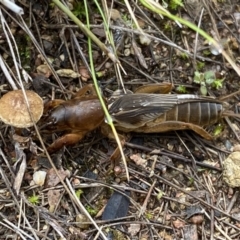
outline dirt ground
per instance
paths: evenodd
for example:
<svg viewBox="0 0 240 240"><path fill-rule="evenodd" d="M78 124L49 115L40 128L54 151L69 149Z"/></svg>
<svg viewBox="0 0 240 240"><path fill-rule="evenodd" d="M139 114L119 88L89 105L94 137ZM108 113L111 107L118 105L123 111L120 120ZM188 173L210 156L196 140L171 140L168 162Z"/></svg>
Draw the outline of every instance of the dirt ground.
<svg viewBox="0 0 240 240"><path fill-rule="evenodd" d="M0 239L153 239L176 240L221 239L240 239L239 177L240 167L239 90L240 54L240 4L238 0L211 0L159 1L164 10L179 18L174 20L152 11L141 3L129 2L129 9L124 1L98 2L109 26L105 25L100 11L94 1L87 1L88 15L82 1L64 1L74 15L85 24L89 15L90 32L94 34L99 42L93 40L90 44L86 35L67 14L51 1L18 1L25 14L20 16L1 4L0 54L0 83L1 97L13 90L19 89L32 90L42 98L45 108L41 118L34 127L17 128L3 122L0 123ZM89 65L92 60L99 88L118 131L127 165L127 171L113 135L94 89L93 84L93 71ZM185 24L182 20L195 24L219 43L218 47ZM165 113L169 114L161 121L169 124L156 127ZM154 84L154 95L145 92ZM155 92L156 86L160 86L161 93ZM49 103L53 98L62 100Z"/></svg>

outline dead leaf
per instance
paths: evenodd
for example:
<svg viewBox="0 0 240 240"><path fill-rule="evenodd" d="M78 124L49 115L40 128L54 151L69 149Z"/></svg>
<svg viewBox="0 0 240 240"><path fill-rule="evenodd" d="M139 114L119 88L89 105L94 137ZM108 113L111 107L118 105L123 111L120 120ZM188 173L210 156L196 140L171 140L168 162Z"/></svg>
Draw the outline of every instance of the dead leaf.
<svg viewBox="0 0 240 240"><path fill-rule="evenodd" d="M120 12L116 9L109 9L110 13L111 20L112 19L115 21L119 19L121 19L121 15Z"/></svg>
<svg viewBox="0 0 240 240"><path fill-rule="evenodd" d="M105 32L103 28L92 28L92 34L93 32L96 36L101 37L106 37L106 36Z"/></svg>
<svg viewBox="0 0 240 240"><path fill-rule="evenodd" d="M27 143L29 141L29 137L25 137L15 134L13 134L13 140L19 143Z"/></svg>
<svg viewBox="0 0 240 240"><path fill-rule="evenodd" d="M136 234L140 231L141 227L141 225L139 224L130 224L130 228L129 226L128 231L131 235L132 236L136 236Z"/></svg>
<svg viewBox="0 0 240 240"><path fill-rule="evenodd" d="M147 161L146 159L141 158L139 154L134 154L130 156L130 159L134 161L136 164L136 165L140 165L144 167L146 167Z"/></svg>
<svg viewBox="0 0 240 240"><path fill-rule="evenodd" d="M132 38L132 48L134 52L134 53L138 60L140 64L143 68L147 69L148 67L146 63L145 59L142 53L141 54L141 50L137 45L136 41Z"/></svg>
<svg viewBox="0 0 240 240"><path fill-rule="evenodd" d="M45 184L45 188L51 187L55 187L60 181L60 180L57 175L54 169L52 168L48 170L46 179ZM62 170L58 170L58 174L59 174L62 180L63 180L68 176L69 172L67 171Z"/></svg>
<svg viewBox="0 0 240 240"><path fill-rule="evenodd" d="M13 140L18 143L19 143L19 148L23 150L24 149L29 149L32 153L36 155L37 153L37 145L31 140L33 139L29 137L25 137L15 134L13 134Z"/></svg>
<svg viewBox="0 0 240 240"><path fill-rule="evenodd" d="M76 78L80 77L80 74L76 72L71 69L60 69L55 72L61 77L72 78Z"/></svg>
<svg viewBox="0 0 240 240"><path fill-rule="evenodd" d="M79 228L83 229L87 229L89 228L89 224L85 224L81 222L89 222L89 220L85 215L81 214L77 214L76 216L76 220L77 224L76 224Z"/></svg>
<svg viewBox="0 0 240 240"><path fill-rule="evenodd" d="M49 212L54 212L55 209L59 201L60 196L61 194L60 190L49 190L48 193L48 198L49 208Z"/></svg>
<svg viewBox="0 0 240 240"><path fill-rule="evenodd" d="M15 147L16 158L17 160L13 167L15 171L16 171L18 163L21 162L19 167L18 171L14 180L13 188L14 188L17 194L19 194L20 189L21 185L25 172L27 165L26 160L26 156L22 149L21 148L19 143L17 142L16 141L14 145Z"/></svg>
<svg viewBox="0 0 240 240"><path fill-rule="evenodd" d="M27 165L26 160L26 156L22 158L22 162L21 163L15 179L13 188L14 188L18 196L20 189L21 185L24 175Z"/></svg>
<svg viewBox="0 0 240 240"><path fill-rule="evenodd" d="M52 73L50 69L46 64L41 64L43 65L39 65L36 70L37 70L37 73L43 75L47 78L49 78L52 74Z"/></svg>
<svg viewBox="0 0 240 240"><path fill-rule="evenodd" d="M182 221L178 219L172 222L174 227L178 229L183 228L185 225L186 224Z"/></svg>
<svg viewBox="0 0 240 240"><path fill-rule="evenodd" d="M80 66L79 70L81 77L82 80L85 81L89 80L91 77L88 70L85 66Z"/></svg>
<svg viewBox="0 0 240 240"><path fill-rule="evenodd" d="M204 219L203 215L195 215L189 219L189 223L190 222L197 225L203 224L201 223L205 220Z"/></svg>

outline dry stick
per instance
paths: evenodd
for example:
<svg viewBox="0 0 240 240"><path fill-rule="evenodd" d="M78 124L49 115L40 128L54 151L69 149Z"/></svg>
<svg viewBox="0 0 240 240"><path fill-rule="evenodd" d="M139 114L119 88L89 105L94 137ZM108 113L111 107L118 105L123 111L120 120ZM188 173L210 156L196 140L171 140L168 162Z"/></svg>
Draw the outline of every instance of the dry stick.
<svg viewBox="0 0 240 240"><path fill-rule="evenodd" d="M205 206L217 211L230 218L236 221L239 221L239 219L231 215L226 212L223 211L215 206L214 206L211 204L209 204L203 200L199 197L197 197L193 194L187 191L173 183L169 181L162 177L155 174L154 176L160 180L164 183L172 187L177 189L177 190L182 192L187 195L188 195L197 200L202 204ZM146 170L145 170L148 174L150 172Z"/></svg>
<svg viewBox="0 0 240 240"><path fill-rule="evenodd" d="M145 151L150 152L150 154L157 154L157 155L161 154L172 158L177 159L184 162L188 163L192 163L192 160L190 160L179 155L175 154L174 155L167 152L163 151L159 149L156 150L159 152L154 151L157 149L154 149L151 148L138 145L127 142L125 142L125 146L127 146L133 148L139 149ZM221 169L205 163L199 162L197 160L196 165L207 168L218 171L222 171Z"/></svg>
<svg viewBox="0 0 240 240"><path fill-rule="evenodd" d="M84 207L80 201L77 197L74 190L71 185L71 184L67 178L66 181L66 182L70 190L70 192L71 192L75 202L77 203L77 206L79 206L81 211L85 214L92 223L104 240L107 240L107 238L102 231L98 226L96 222L93 219L86 209Z"/></svg>
<svg viewBox="0 0 240 240"><path fill-rule="evenodd" d="M52 0L52 2L53 2L64 12L76 23L83 33L99 46L100 49L115 63L119 63L118 59L115 56L96 36L78 19L72 12L59 1L57 0Z"/></svg>
<svg viewBox="0 0 240 240"><path fill-rule="evenodd" d="M193 155L192 153L185 143L182 139L177 132L176 130L175 133L180 141L191 156L192 162L192 166L195 171L196 173L197 171L197 169L196 160ZM196 177L198 177L197 175Z"/></svg>
<svg viewBox="0 0 240 240"><path fill-rule="evenodd" d="M214 45L215 48L219 50L219 53L223 53L222 54L239 76L240 76L240 69L236 64L229 56L223 48L219 42L212 38L205 32L201 29L197 28L197 26L196 26L190 22L183 19L177 16L172 15L172 14L162 7L159 3L155 2L152 0L140 0L141 3L149 9L157 13L160 13L168 18L179 22L189 27L194 30L199 32L202 36L210 41L210 43Z"/></svg>
<svg viewBox="0 0 240 240"><path fill-rule="evenodd" d="M18 234L21 238L21 239L25 240L30 239L30 240L34 240L35 239L20 228L18 227L10 221L8 221L6 217L1 213L0 214L1 219L0 224ZM4 222L7 224L2 223ZM26 238L24 237L25 235L26 237Z"/></svg>
<svg viewBox="0 0 240 240"><path fill-rule="evenodd" d="M227 213L231 213L229 212L231 211L233 206L236 202L239 196L239 191L236 191L233 196L227 208Z"/></svg>
<svg viewBox="0 0 240 240"><path fill-rule="evenodd" d="M22 26L11 14L10 16L9 12L5 11L6 14L19 26L26 32L31 39L35 46L44 58L44 59L46 62L51 71L52 71L53 75L57 81L59 85L63 92L64 88L64 87L61 82L59 78L54 69L50 63L47 57L42 49L33 35L28 27L25 23L23 19L20 16L20 18L22 22Z"/></svg>
<svg viewBox="0 0 240 240"><path fill-rule="evenodd" d="M236 138L240 141L240 138L236 132L231 122L228 117L226 117L224 118L233 132ZM239 115L240 117L240 114Z"/></svg>
<svg viewBox="0 0 240 240"><path fill-rule="evenodd" d="M154 41L157 41L167 45L171 47L173 47L183 52L192 57L194 56L193 54L172 42L161 39L149 34L159 34L158 32L151 30L152 31L146 30L144 34L147 37ZM142 32L138 31L140 30L129 29L129 28L112 25L108 28L115 30L121 30L126 32L133 33L138 35L142 35ZM78 28L78 26L74 25L68 25L66 26L65 24L51 25L44 24L42 25L46 28L53 29L63 28L61 27L65 26L69 28ZM202 61L206 61L218 64L221 64L221 62L205 57L197 55L196 58ZM97 25L93 24L89 26L92 28L103 28L103 26L101 25Z"/></svg>
<svg viewBox="0 0 240 240"><path fill-rule="evenodd" d="M33 120L34 125L34 127L40 142L45 152L48 159L56 173L56 174L63 185L65 189L68 193L69 195L76 204L89 219L91 221L92 221L97 230L99 231L104 240L107 240L106 236L104 234L94 221L90 215L84 207L77 198L74 192L72 193L62 179L51 158L48 152L42 139L39 131L37 125L36 127L36 123ZM23 86L23 84L20 80L20 82L23 92L24 98L29 112L31 119L34 120L33 119L32 114L30 110L28 101L25 90Z"/></svg>
<svg viewBox="0 0 240 240"><path fill-rule="evenodd" d="M11 184L8 179L5 175L4 171L3 170L0 165L0 174L5 183L8 190L13 198L16 205L19 210L20 211L21 211L18 199L16 197L12 189ZM26 216L23 214L22 216L27 225L35 238L35 239L39 239L36 234L28 220ZM5 155L3 153L1 148L0 147L0 152L1 156L5 159Z"/></svg>
<svg viewBox="0 0 240 240"><path fill-rule="evenodd" d="M1 55L0 56L0 67L2 70L5 76L12 88L14 90L18 89L14 81L13 80L13 79L9 73L9 72L5 64L5 60L4 62L3 59Z"/></svg>
<svg viewBox="0 0 240 240"><path fill-rule="evenodd" d="M218 226L215 220L214 224L217 230L228 240L232 240L232 238L231 238L221 229L219 225Z"/></svg>
<svg viewBox="0 0 240 240"><path fill-rule="evenodd" d="M149 190L147 195L141 208L138 216L140 218L145 211L147 206L148 201L154 188L156 183L156 179L155 179Z"/></svg>
<svg viewBox="0 0 240 240"><path fill-rule="evenodd" d="M62 90L66 89L65 88L62 83L59 77L56 73L52 65L49 61L46 55L42 49L41 48L37 41L28 27L22 18L21 18L23 26L19 24L20 28L21 26L22 28L28 35L31 39L31 41L32 41L39 52L43 56L45 61L46 61L47 65L50 69L52 73L59 85L61 89Z"/></svg>
<svg viewBox="0 0 240 240"><path fill-rule="evenodd" d="M234 96L238 94L240 94L240 90L239 90L235 92L227 95L228 96L219 97L218 99L222 101L226 101L225 100Z"/></svg>
<svg viewBox="0 0 240 240"><path fill-rule="evenodd" d="M194 55L193 60L195 69L197 69L196 58L197 49L197 45L199 37L199 33L197 32L196 31L195 44L194 49L194 53L193 53ZM202 8L201 13L199 19L198 28L200 28L201 24L202 17L204 12L204 8Z"/></svg>

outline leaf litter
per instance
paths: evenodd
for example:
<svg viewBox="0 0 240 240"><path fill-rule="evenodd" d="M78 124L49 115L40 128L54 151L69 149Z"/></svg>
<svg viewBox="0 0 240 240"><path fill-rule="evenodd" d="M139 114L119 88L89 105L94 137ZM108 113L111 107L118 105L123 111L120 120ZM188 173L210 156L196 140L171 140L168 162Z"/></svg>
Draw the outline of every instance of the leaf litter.
<svg viewBox="0 0 240 240"><path fill-rule="evenodd" d="M227 120L232 130L226 123L219 137L213 142L206 141L190 131L172 132L161 134L130 134L133 138L126 138L125 153L129 160L130 183L127 183L121 160L109 160L116 146L114 142L101 135L100 130L92 132L75 146L66 148L51 157L52 163L47 156L42 157L44 150L35 127L30 127L20 131L1 123L1 193L1 215L0 232L4 239L11 235L23 239L40 239L44 236L49 239L96 239L100 232L95 226L101 226L105 239L115 239L120 235L122 240L133 236L139 239L201 239L204 235L208 239L239 239L239 193L235 185L237 179L230 183L225 177L234 175L226 172L231 170L232 164L229 160L239 144L237 138L239 134L239 118ZM121 76L125 89L133 91L138 87L153 83L170 82L176 89L180 86L187 93L200 94L202 88L207 95L219 97L237 91L239 87L239 77L227 62L224 62L220 55L214 55L212 47L187 27L180 28L176 22L152 13L141 6L131 2L134 13L148 40L146 45L142 35L136 30L127 8L123 3L113 2L114 14L110 21L110 28L116 40L116 51L126 75ZM26 3L15 1L25 10L21 20L14 15L10 16L1 4L1 21L10 26L13 38L8 37L8 33L1 31L1 59L2 76L0 86L2 95L13 89L35 90L45 101L56 98L65 99L86 83L92 83L87 64L88 60L87 39L72 21L54 5L36 2ZM228 2L200 1L197 5L192 1L184 1L184 7L177 7L180 16L198 24L206 31L224 41L223 47L231 57L239 64L239 3L233 0ZM99 81L104 95L107 99L119 86L115 77L121 78L113 64L98 47L94 46L93 51L94 63L99 75ZM102 21L93 4L88 3L93 13L91 25L99 35L99 39L103 42L107 39L102 26ZM43 130L39 129L44 144L51 144L61 133L46 136ZM194 82L194 75L196 71L203 76L210 72L215 74L210 83L205 77L198 83ZM232 108L239 99L238 95L227 100ZM77 1L72 2L81 19L82 11ZM30 32L26 24L30 15L33 26ZM27 81L22 76L22 69L28 70ZM30 184L39 172L37 185ZM91 217L87 217L78 201L79 200ZM77 193L77 200L68 191ZM198 15L204 7L204 14ZM219 86L218 79L224 79ZM208 131L215 131L210 125ZM234 111L239 111L237 104ZM238 166L232 168L237 172ZM167 9L173 13L175 9ZM20 51L18 55L16 45ZM15 46L11 51L10 46Z"/></svg>

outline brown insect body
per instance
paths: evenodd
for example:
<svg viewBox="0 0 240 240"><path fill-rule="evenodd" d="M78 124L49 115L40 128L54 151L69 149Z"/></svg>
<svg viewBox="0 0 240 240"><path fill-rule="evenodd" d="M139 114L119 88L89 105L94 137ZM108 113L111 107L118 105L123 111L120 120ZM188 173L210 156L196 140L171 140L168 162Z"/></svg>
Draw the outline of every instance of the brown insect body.
<svg viewBox="0 0 240 240"><path fill-rule="evenodd" d="M103 120L104 116L101 105L97 97L90 97L83 99L73 99L62 103L51 111L49 115L45 121L53 123L47 127L46 130L57 131L71 131L75 132L82 131L89 131L89 129L93 129L100 125Z"/></svg>
<svg viewBox="0 0 240 240"><path fill-rule="evenodd" d="M147 133L162 132L173 130L191 129L207 139L212 139L211 135L205 131L202 127L217 123L224 113L223 103L215 99L208 97L203 97L194 95L154 94L135 94L131 95L124 95L117 100L110 106L109 111L113 118L116 128L124 132L143 132Z"/></svg>
<svg viewBox="0 0 240 240"><path fill-rule="evenodd" d="M55 106L55 101L49 102L45 107L48 112L48 116L41 122L47 123L46 130L52 132L64 131L66 134L59 138L48 147L49 153L54 152L62 148L63 146L72 145L79 141L89 132L100 126L104 119L104 113L101 106L100 102L96 96L90 96L64 101ZM54 107L51 110L51 104Z"/></svg>
<svg viewBox="0 0 240 240"><path fill-rule="evenodd" d="M213 102L202 102L198 101L200 102L191 102L180 104L176 106L171 110L168 112L164 114L164 121L174 121L172 120L190 123L201 126L207 126L215 123L219 121L219 120L222 116L223 112L223 106L221 103Z"/></svg>
<svg viewBox="0 0 240 240"><path fill-rule="evenodd" d="M228 115L224 110L222 102L213 98L185 94L181 95L175 94L155 94L137 93L135 94L128 94L120 96L109 103L109 111L112 117L117 130L124 132L134 132L153 133L189 129L194 131L206 139L211 140L212 137L203 127L213 124L219 121L223 116ZM46 129L52 132L59 131L65 131L67 134L58 139L48 147L49 152L53 152L64 146L74 144L81 140L86 134L101 125L104 119L104 113L98 99L95 95L87 95L94 92L93 86L88 85L81 89L78 95L73 99L67 101L59 100L52 101L46 104L45 109L49 114L43 121L47 126ZM107 135L108 128L102 129Z"/></svg>

